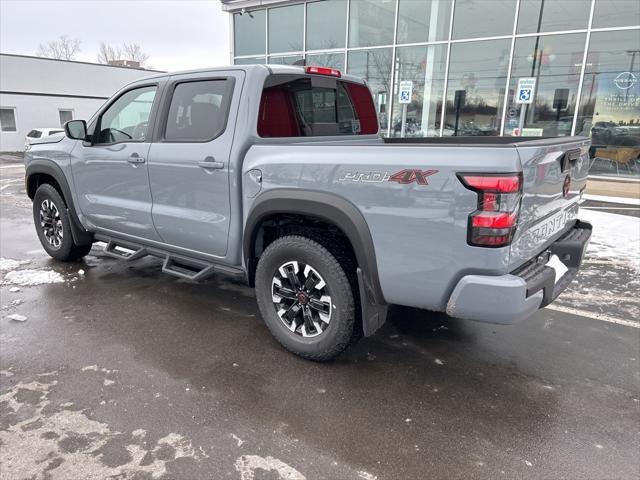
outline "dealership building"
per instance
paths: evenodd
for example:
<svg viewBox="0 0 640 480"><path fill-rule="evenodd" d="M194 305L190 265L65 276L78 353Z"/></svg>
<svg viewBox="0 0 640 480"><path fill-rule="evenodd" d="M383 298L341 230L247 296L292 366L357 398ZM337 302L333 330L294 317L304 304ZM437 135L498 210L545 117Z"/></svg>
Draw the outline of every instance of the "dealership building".
<svg viewBox="0 0 640 480"><path fill-rule="evenodd" d="M222 9L230 13L233 64L267 63L329 66L365 78L374 96L383 136L515 135L533 136L591 135L592 174L640 178L640 0L221 0ZM400 93L408 103L400 103Z"/></svg>

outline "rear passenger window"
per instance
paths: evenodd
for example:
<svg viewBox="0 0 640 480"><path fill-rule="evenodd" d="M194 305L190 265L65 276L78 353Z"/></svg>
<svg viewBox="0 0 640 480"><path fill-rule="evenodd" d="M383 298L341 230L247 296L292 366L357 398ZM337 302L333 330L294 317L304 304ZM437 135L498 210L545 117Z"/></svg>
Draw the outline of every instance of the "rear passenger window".
<svg viewBox="0 0 640 480"><path fill-rule="evenodd" d="M225 129L229 103L232 93L232 81L228 79L221 79L217 80L197 81L186 82L177 84L174 90L168 115L164 136L165 141L190 142L209 141L220 135Z"/></svg>
<svg viewBox="0 0 640 480"><path fill-rule="evenodd" d="M258 134L262 137L291 137L377 134L378 130L377 116L370 91L366 86L355 83L323 78L315 78L286 75L273 75L267 81L263 90L258 123Z"/></svg>

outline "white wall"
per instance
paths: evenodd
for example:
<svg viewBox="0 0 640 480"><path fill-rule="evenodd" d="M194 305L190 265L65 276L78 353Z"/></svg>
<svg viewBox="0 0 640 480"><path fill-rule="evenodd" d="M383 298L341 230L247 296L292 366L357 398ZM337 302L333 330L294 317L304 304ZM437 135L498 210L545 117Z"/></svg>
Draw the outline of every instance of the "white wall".
<svg viewBox="0 0 640 480"><path fill-rule="evenodd" d="M16 132L0 132L0 151L24 151L24 138L31 129L39 127L60 127L59 109L70 109L74 111L73 118L88 120L92 115L112 94L125 85L137 79L158 73L151 71L77 62L57 61L48 59L0 54L0 108L15 107Z"/></svg>
<svg viewBox="0 0 640 480"><path fill-rule="evenodd" d="M49 128L60 127L59 109L70 109L74 111L73 119L89 119L98 108L103 104L105 100L32 96L5 94L0 93L0 104L1 108L10 107L15 108L16 132L0 132L0 151L24 151L24 140L27 133L34 128Z"/></svg>

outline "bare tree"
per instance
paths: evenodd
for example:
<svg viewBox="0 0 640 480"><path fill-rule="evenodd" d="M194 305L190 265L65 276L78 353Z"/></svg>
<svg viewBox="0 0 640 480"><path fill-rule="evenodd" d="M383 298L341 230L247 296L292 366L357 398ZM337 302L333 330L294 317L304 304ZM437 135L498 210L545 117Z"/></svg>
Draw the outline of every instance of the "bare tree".
<svg viewBox="0 0 640 480"><path fill-rule="evenodd" d="M100 63L108 64L109 62L122 59L122 51L120 47L113 47L102 42L100 45L97 61Z"/></svg>
<svg viewBox="0 0 640 480"><path fill-rule="evenodd" d="M124 59L138 62L141 66L145 65L149 58L149 55L143 52L139 44L128 44L124 43L122 46L122 51Z"/></svg>
<svg viewBox="0 0 640 480"><path fill-rule="evenodd" d="M78 52L80 51L80 40L69 38L62 34L57 40L50 41L45 44L40 43L36 54L37 56L56 59L69 60L73 60Z"/></svg>
<svg viewBox="0 0 640 480"><path fill-rule="evenodd" d="M120 46L115 47L102 42L99 51L97 59L99 63L104 63L106 64L112 61L119 60L126 60L139 62L140 66L145 66L149 58L149 55L143 52L141 46L138 44L129 44L125 43Z"/></svg>

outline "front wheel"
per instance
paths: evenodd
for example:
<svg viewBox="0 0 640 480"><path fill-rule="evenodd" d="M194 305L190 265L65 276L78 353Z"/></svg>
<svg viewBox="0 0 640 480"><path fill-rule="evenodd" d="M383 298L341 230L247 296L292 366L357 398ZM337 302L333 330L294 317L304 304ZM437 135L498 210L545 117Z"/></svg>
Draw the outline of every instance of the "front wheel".
<svg viewBox="0 0 640 480"><path fill-rule="evenodd" d="M49 184L43 184L38 187L33 200L33 214L35 227L41 244L46 252L52 257L61 261L72 261L77 260L88 254L91 249L91 244L78 245L74 242L71 232L71 220L63 199L57 190Z"/></svg>
<svg viewBox="0 0 640 480"><path fill-rule="evenodd" d="M319 361L329 360L343 351L349 343L354 333L355 317L355 303L351 283L342 265L329 251L318 242L303 236L291 235L276 240L268 246L260 258L256 272L256 295L261 315L274 337L288 350L304 358Z"/></svg>

